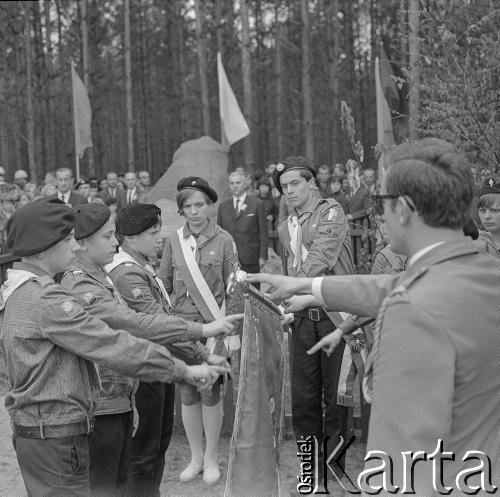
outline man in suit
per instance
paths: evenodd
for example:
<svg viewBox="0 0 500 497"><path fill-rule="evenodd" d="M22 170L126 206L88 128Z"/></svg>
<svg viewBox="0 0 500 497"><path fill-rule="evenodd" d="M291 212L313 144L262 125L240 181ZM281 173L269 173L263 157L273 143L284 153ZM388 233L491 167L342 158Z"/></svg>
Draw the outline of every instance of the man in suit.
<svg viewBox="0 0 500 497"><path fill-rule="evenodd" d="M137 178L135 172L127 172L124 176L125 190L126 202L126 206L134 203L138 203L139 194L139 190L137 184Z"/></svg>
<svg viewBox="0 0 500 497"><path fill-rule="evenodd" d="M500 286L500 262L480 252L469 237L464 237L462 229L470 215L474 188L470 166L451 144L438 139L428 138L418 142L401 146L394 153L378 201L382 202L392 250L409 257L406 271L398 275L360 276L294 279L262 275L255 279L280 288L271 294L271 298L281 298L300 293L312 293L314 300L330 309L377 317L374 333L374 347L366 365L365 396L372 404L367 451L372 454L387 454L392 463L383 494L396 493L393 486L418 495L444 495L456 490L460 495L471 494L475 484L482 494L491 493L491 467L498 454L500 417L500 378L498 362L500 319L498 311L498 290ZM370 480L362 480L363 490L383 484L384 469L375 475L374 466L381 467L377 456L366 462L365 471L375 476ZM311 304L311 296L292 297L292 305ZM481 464L466 455L471 453L480 454ZM329 337L324 337L318 345L328 347Z"/></svg>
<svg viewBox="0 0 500 497"><path fill-rule="evenodd" d="M107 185L104 189L99 192L97 196L103 200L106 204L106 200L111 199L116 199L117 210L119 210L127 204L126 200L126 195L124 191L118 185L118 177L117 172L111 171L106 174Z"/></svg>
<svg viewBox="0 0 500 497"><path fill-rule="evenodd" d="M229 188L233 197L220 203L218 211L217 224L230 233L235 241L242 270L251 273L258 272L265 263L268 255L268 230L265 207L262 201L248 195L245 190L247 186L244 173L234 172L229 175Z"/></svg>
<svg viewBox="0 0 500 497"><path fill-rule="evenodd" d="M88 203L88 200L82 195L72 190L73 186L73 177L71 169L67 168L58 168L55 173L57 184L58 193L56 194L58 198L71 207L82 204Z"/></svg>

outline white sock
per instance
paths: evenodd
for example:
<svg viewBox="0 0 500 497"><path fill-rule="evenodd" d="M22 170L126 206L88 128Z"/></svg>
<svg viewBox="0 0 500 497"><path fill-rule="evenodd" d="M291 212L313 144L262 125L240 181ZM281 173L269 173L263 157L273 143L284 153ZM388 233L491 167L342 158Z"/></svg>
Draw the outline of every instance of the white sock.
<svg viewBox="0 0 500 497"><path fill-rule="evenodd" d="M205 433L206 443L206 449L204 459L204 465L215 465L218 461L218 446L223 419L223 404L221 399L215 406L208 406L202 405L202 413L203 425Z"/></svg>
<svg viewBox="0 0 500 497"><path fill-rule="evenodd" d="M191 462L196 465L202 466L203 460L203 451L202 447L203 429L202 413L201 402L189 406L182 404L182 418L191 452Z"/></svg>

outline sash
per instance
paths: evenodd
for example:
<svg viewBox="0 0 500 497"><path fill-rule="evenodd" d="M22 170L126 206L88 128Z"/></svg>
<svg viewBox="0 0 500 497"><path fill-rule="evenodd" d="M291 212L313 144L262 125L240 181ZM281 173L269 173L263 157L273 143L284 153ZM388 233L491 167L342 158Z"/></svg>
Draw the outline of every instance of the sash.
<svg viewBox="0 0 500 497"><path fill-rule="evenodd" d="M12 269L7 269L7 279L4 284L0 289L0 295L1 299L0 306L0 310L3 310L8 299L14 292L18 288L26 282L39 276L29 271Z"/></svg>
<svg viewBox="0 0 500 497"><path fill-rule="evenodd" d="M183 231L184 226L177 230L177 235L170 238L173 256L178 264L177 268L198 310L204 319L208 323L226 316L226 306L224 301L221 308L217 303L196 261L189 239L184 238ZM240 341L238 336L231 336L224 339L224 344L228 352L240 349ZM209 337L206 345L212 354L215 349L217 341L216 337Z"/></svg>

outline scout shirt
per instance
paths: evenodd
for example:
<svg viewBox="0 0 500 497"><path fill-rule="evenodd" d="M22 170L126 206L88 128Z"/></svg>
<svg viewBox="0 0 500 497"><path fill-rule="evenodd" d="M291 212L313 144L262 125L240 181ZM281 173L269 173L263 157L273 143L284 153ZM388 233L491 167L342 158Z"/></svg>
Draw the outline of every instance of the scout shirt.
<svg viewBox="0 0 500 497"><path fill-rule="evenodd" d="M300 265L294 265L295 254L293 250L289 224L291 217L297 213L291 212L289 217L280 226L278 230L280 240L283 246L283 265L284 273L292 276L303 277L313 277L321 275L337 274L341 275L354 273L349 226L341 206L332 198L325 199L311 198L303 212L298 218L301 231L301 246L300 254L302 258Z"/></svg>
<svg viewBox="0 0 500 497"><path fill-rule="evenodd" d="M379 347L374 359L373 396L367 451L383 451L390 456L393 463L394 483L401 487L404 472L402 452L423 450L428 455L435 451L439 439L443 440L444 451L455 454L454 461L446 460L443 465L443 484L456 490L455 477L461 471L479 463L462 460L467 451L482 451L494 465L499 442L500 410L500 374L498 358L500 343L500 315L498 309L500 282L500 261L479 253L473 241L466 237L459 241L442 243L409 264L407 271L398 275L370 275L329 277L313 280L313 294L324 299L327 308L371 316L379 314L376 327L381 326ZM415 467L415 490L418 495L435 495L432 485L432 461L419 461Z"/></svg>
<svg viewBox="0 0 500 497"><path fill-rule="evenodd" d="M147 260L138 253L126 245L120 249L134 261L125 262L114 267L109 274L120 294L130 308L141 313L159 316L172 321L178 320L185 323L191 327L196 327L201 330L202 324L191 321L186 321L179 317L172 315L172 309L155 278L155 274L148 264ZM204 345L198 341L201 337L201 333L197 336L191 334L183 338L170 349L173 354L191 364L194 363L198 364L204 361L210 353Z"/></svg>
<svg viewBox="0 0 500 497"><path fill-rule="evenodd" d="M9 278L17 271L27 271L36 276L17 287L2 305L3 310L0 314L0 338L1 350L6 362L9 378L10 390L5 399L5 404L13 423L25 426L59 425L89 420L95 413L100 384L94 361L102 363L118 372L136 377L142 381L152 382L157 381L170 382L183 379L186 368L185 363L172 357L165 348L142 339L138 339L123 331L111 329L102 321L89 315L67 290L54 282L53 278L37 266L21 262L15 264L1 293L9 286Z"/></svg>
<svg viewBox="0 0 500 497"><path fill-rule="evenodd" d="M224 300L227 281L230 274L239 266L236 246L230 234L210 220L206 227L197 235L195 256L202 274L214 296L220 308ZM177 269L177 262L173 256L170 238L179 236L174 231L165 243L159 274L167 290L171 296L172 305L175 313L189 319L197 320L203 322L203 319L190 295L182 278ZM241 303L237 296L231 295L227 297L227 313L236 312ZM186 222L183 228L183 236L187 238L194 234Z"/></svg>

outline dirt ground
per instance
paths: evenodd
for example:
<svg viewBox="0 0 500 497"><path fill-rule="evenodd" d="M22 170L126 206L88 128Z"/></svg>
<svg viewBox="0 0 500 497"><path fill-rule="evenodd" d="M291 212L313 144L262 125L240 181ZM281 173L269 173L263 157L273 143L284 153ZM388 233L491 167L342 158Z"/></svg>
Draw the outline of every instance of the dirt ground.
<svg viewBox="0 0 500 497"><path fill-rule="evenodd" d="M168 449L166 465L161 490L162 497L222 497L224 493L224 478L214 487L207 487L201 479L193 483L185 484L178 481L178 476L189 460L189 451L186 438L182 430L177 430ZM11 441L11 428L8 415L3 405L4 401L4 395L0 395L0 497L20 497L26 494ZM299 495L296 490L298 468L297 449L295 442L289 438L283 441L281 453L281 467L280 474L281 478L282 496ZM348 456L347 463L348 474L360 472L364 446L358 444L353 447ZM220 443L219 454L219 460L224 476L227 469L229 438L223 438ZM345 492L336 481L329 486L330 495L337 497L343 496Z"/></svg>

